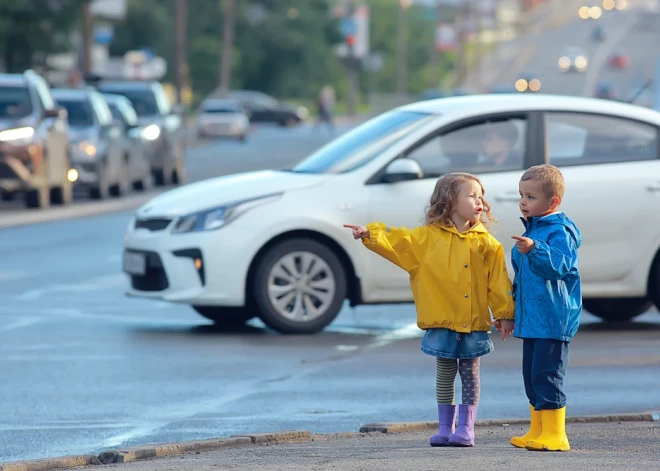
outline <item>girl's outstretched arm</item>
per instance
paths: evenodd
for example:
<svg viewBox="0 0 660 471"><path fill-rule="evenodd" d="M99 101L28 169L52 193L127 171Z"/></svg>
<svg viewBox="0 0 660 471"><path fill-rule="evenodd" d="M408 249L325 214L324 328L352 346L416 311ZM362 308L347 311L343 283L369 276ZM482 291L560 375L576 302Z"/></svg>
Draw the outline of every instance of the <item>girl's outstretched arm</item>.
<svg viewBox="0 0 660 471"><path fill-rule="evenodd" d="M417 267L430 246L432 242L427 226L421 226L413 229L399 228L387 226L383 223L371 223L366 226L369 232L369 237L362 239L363 244L369 249L383 257L410 273L414 271Z"/></svg>

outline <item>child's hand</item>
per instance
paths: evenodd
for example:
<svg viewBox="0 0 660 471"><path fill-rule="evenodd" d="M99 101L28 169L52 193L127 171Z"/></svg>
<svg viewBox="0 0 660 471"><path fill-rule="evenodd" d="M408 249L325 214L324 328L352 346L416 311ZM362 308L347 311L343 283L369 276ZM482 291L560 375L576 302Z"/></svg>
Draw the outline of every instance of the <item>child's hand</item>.
<svg viewBox="0 0 660 471"><path fill-rule="evenodd" d="M354 239L366 239L370 237L370 235L369 231L366 227L357 225L345 224L342 226L351 229L353 234Z"/></svg>
<svg viewBox="0 0 660 471"><path fill-rule="evenodd" d="M514 320L509 320L504 319L500 320L496 320L492 323L496 328L497 331L501 333L503 341L506 341L506 338L511 335L514 329L515 325Z"/></svg>
<svg viewBox="0 0 660 471"><path fill-rule="evenodd" d="M519 252L526 254L532 250L534 246L534 241L530 238L519 236L512 236L512 239L516 240L516 246Z"/></svg>

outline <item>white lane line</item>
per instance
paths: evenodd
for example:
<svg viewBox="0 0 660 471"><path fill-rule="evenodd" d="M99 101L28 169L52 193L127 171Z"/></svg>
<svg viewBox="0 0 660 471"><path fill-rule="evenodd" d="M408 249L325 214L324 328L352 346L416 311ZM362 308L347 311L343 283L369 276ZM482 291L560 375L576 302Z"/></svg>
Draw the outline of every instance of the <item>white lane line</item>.
<svg viewBox="0 0 660 471"><path fill-rule="evenodd" d="M423 335L423 331L419 329L416 322L415 322L398 329L379 335L371 342L364 347L366 348L378 348L386 346L396 341L406 339L422 337Z"/></svg>
<svg viewBox="0 0 660 471"><path fill-rule="evenodd" d="M589 97L593 96L596 83L610 53L614 48L629 32L637 22L638 18L637 12L632 12L627 16L627 21L617 29L609 35L607 40L600 46L594 55L585 77L582 93L583 96Z"/></svg>
<svg viewBox="0 0 660 471"><path fill-rule="evenodd" d="M124 273L117 273L115 274L102 276L80 283L58 284L25 291L17 296L14 300L21 301L30 301L38 299L50 292L87 292L100 290L120 286L127 282Z"/></svg>
<svg viewBox="0 0 660 471"><path fill-rule="evenodd" d="M39 323L43 321L43 317L31 316L27 316L20 319L16 321L0 327L0 331L8 331L28 327L35 324Z"/></svg>
<svg viewBox="0 0 660 471"><path fill-rule="evenodd" d="M30 276L27 272L3 272L5 273L0 273L0 281L8 281L24 279Z"/></svg>

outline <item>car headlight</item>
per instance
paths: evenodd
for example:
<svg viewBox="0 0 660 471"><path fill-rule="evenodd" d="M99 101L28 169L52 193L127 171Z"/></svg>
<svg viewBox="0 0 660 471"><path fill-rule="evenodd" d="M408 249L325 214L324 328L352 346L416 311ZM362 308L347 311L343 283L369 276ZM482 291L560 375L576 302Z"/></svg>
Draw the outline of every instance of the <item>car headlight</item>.
<svg viewBox="0 0 660 471"><path fill-rule="evenodd" d="M0 132L0 141L5 142L9 142L15 145L24 145L29 143L34 135L35 131L33 127L23 127L19 128L11 129Z"/></svg>
<svg viewBox="0 0 660 471"><path fill-rule="evenodd" d="M96 155L97 151L97 147L92 143L88 141L82 141L75 145L75 149L78 154L83 154L91 157L92 156Z"/></svg>
<svg viewBox="0 0 660 471"><path fill-rule="evenodd" d="M147 140L152 141L157 140L161 133L159 126L152 124L143 129L142 134L143 138Z"/></svg>
<svg viewBox="0 0 660 471"><path fill-rule="evenodd" d="M178 234L212 230L218 229L225 226L249 210L257 206L275 201L280 198L283 193L277 193L222 206L190 214L179 218L172 229L172 233Z"/></svg>

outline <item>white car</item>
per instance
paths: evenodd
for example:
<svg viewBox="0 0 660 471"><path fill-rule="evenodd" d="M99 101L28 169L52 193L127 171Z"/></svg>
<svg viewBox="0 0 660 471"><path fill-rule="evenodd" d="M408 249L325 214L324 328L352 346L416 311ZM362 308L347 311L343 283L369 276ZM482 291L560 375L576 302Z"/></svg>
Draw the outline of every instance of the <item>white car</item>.
<svg viewBox="0 0 660 471"><path fill-rule="evenodd" d="M658 140L660 113L632 105L589 98L542 95L499 94L457 97L419 102L383 113L326 145L289 170L267 170L213 178L164 193L138 209L125 234L124 270L131 276L127 295L192 305L198 313L221 324L236 323L257 316L275 330L294 333L318 332L333 320L347 299L351 305L412 301L407 273L365 249L341 224L383 221L392 226L419 226L438 176L449 171L469 171L481 177L498 223L492 231L510 252L513 236L523 232L518 205L518 182L525 168L547 161L561 168L567 184L562 208L577 224L583 233L580 261L586 309L606 320L625 321L660 303L660 171Z"/></svg>
<svg viewBox="0 0 660 471"><path fill-rule="evenodd" d="M579 47L569 47L564 50L558 62L559 69L563 72L575 71L580 72L585 72L588 67L588 59L585 51Z"/></svg>
<svg viewBox="0 0 660 471"><path fill-rule="evenodd" d="M206 100L201 104L197 119L197 133L200 138L209 137L232 137L244 142L249 134L250 125L250 121L247 113L242 104L236 100L232 99L211 98Z"/></svg>

